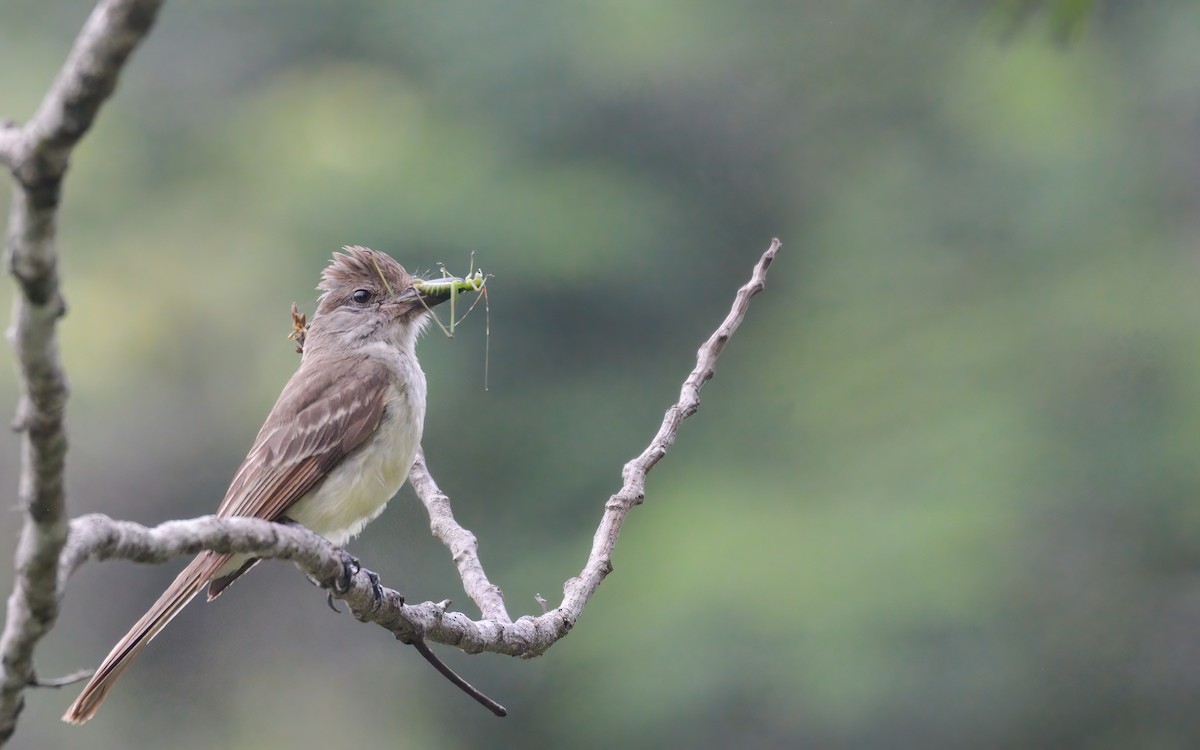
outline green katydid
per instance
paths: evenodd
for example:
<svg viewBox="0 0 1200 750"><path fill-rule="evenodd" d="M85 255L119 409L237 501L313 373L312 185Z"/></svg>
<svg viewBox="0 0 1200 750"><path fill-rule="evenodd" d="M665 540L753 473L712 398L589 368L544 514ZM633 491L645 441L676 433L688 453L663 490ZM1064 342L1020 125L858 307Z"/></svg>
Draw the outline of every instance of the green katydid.
<svg viewBox="0 0 1200 750"><path fill-rule="evenodd" d="M467 317L475 308L481 298L485 301L485 390L487 390L490 334L490 306L485 285L491 274L486 275L479 269L474 270L474 255L472 251L468 273L463 277L452 276L442 264L438 264L442 274L441 278L428 280L414 279L412 286L419 291L428 294L441 294L449 291L449 327L443 324L436 312L426 305L426 309L431 313L434 321L448 338L453 338L455 326ZM460 292L476 292L480 293L461 318L456 318L456 309L457 297Z"/></svg>

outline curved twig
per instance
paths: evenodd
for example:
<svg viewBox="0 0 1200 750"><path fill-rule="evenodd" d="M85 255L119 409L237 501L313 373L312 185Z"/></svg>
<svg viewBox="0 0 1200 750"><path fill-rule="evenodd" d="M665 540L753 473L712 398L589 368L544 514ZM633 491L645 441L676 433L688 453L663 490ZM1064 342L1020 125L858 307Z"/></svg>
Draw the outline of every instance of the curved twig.
<svg viewBox="0 0 1200 750"><path fill-rule="evenodd" d="M645 476L666 454L675 441L681 422L698 410L700 388L714 376L716 361L729 339L740 325L748 309L751 298L764 289L767 271L781 246L779 239L774 239L753 270L751 279L738 290L732 308L722 323L698 350L696 365L682 386L679 400L666 411L663 421L655 437L643 452L623 467L623 487L608 500L587 561L580 575L566 582L563 600L558 609L548 613L561 612L565 628L569 630L579 618L587 602L603 580L612 570L611 555L625 517L632 508L645 500Z"/></svg>
<svg viewBox="0 0 1200 750"><path fill-rule="evenodd" d="M477 540L474 534L457 523L448 498L439 488L428 469L422 448L419 452L407 479L426 508L430 518L431 531L450 551L466 592L479 608L483 618L500 622L512 622L504 603L502 590L489 580L479 558Z"/></svg>

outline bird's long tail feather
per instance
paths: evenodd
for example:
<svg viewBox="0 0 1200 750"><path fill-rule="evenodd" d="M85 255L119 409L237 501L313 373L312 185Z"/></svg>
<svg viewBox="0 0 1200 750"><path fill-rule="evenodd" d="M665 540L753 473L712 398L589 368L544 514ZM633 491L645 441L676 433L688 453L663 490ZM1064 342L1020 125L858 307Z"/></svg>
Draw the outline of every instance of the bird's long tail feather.
<svg viewBox="0 0 1200 750"><path fill-rule="evenodd" d="M155 603L114 647L93 675L78 697L62 718L68 723L81 724L92 718L114 683L148 644L200 590L227 560L228 556L205 551L195 558L179 575Z"/></svg>

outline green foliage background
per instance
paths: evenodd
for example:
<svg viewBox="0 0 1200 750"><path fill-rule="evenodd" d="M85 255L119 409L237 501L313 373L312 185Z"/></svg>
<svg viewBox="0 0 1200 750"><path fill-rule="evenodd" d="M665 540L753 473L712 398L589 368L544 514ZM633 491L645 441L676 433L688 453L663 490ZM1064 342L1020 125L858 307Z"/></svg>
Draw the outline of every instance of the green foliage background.
<svg viewBox="0 0 1200 750"><path fill-rule="evenodd" d="M512 710L502 722L473 705L383 632L328 613L322 597L285 564L264 565L214 606L194 605L157 640L86 729L58 724L72 691L31 694L14 747L294 748L299 747L1194 747L1200 744L1200 463L1200 296L1200 6L1192 2L1102 3L1067 47L1035 24L1004 40L979 2L618 2L244 2L170 3L71 166L62 217L62 262L69 305L61 342L71 381L71 508L152 523L211 512L296 359L285 339L292 300L311 312L319 270L340 244L367 243L421 269L465 266L470 250L492 274L491 391L483 392L482 315L451 341L431 334L421 347L432 390L425 449L515 614L532 613L579 569L621 464L645 445L705 338L773 235L786 241L768 284L669 458L650 476L648 501L629 518L608 579L572 635L534 662L448 653L454 665ZM73 580L58 627L38 654L38 674L56 675L95 663L170 579L177 566L91 565ZM0 114L25 120L54 76L91 4L10 0L0 7ZM352 550L412 599L467 599L407 488ZM16 438L0 437L0 487L16 498ZM16 396L12 366L0 367L0 413L13 413ZM0 515L0 539L15 545L19 516Z"/></svg>

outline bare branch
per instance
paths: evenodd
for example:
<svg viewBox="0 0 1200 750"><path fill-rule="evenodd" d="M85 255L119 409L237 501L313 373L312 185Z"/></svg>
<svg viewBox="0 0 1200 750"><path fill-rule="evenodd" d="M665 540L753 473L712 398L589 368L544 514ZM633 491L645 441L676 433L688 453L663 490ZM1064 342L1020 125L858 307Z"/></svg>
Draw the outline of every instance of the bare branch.
<svg viewBox="0 0 1200 750"><path fill-rule="evenodd" d="M34 677L30 682L30 687L39 688L46 688L57 689L68 686L73 685L86 680L92 675L94 670L88 669L83 669L58 678L44 679Z"/></svg>
<svg viewBox="0 0 1200 750"><path fill-rule="evenodd" d="M5 119L0 119L0 164L10 169L14 167L22 130L13 122Z"/></svg>
<svg viewBox="0 0 1200 750"><path fill-rule="evenodd" d="M500 587L490 582L478 557L478 547L475 535L458 524L453 514L449 499L440 489L427 468L423 450L419 450L416 460L409 474L408 480L429 513L432 534L449 548L466 592L479 608L484 619L500 622L511 622Z"/></svg>
<svg viewBox="0 0 1200 750"><path fill-rule="evenodd" d="M152 528L91 513L70 521L70 535L61 556L62 581L87 561L118 559L147 563L159 563L205 550L292 561L313 580L347 605L358 620L377 623L406 643L422 638L457 646L471 652L492 651L521 655L520 641L525 640L524 629L509 630L487 621L474 623L464 615L447 611L448 602L406 605L401 594L384 587L380 598L376 599L377 587L369 571L357 569L349 555L304 527L241 517L223 518L209 516L188 520L167 522ZM512 638L512 644L505 646L500 641ZM344 578L349 566L351 576Z"/></svg>
<svg viewBox="0 0 1200 750"><path fill-rule="evenodd" d="M626 464L622 472L624 482L620 491L608 500L586 564L580 576L565 582L563 600L558 609L544 616L560 612L567 630L573 627L588 601L605 577L612 571L611 556L624 519L632 507L645 501L645 476L665 455L675 440L681 423L698 410L700 388L715 375L716 360L746 314L751 298L764 289L767 271L781 246L779 239L774 239L754 268L751 279L738 290L731 310L720 326L698 350L696 366L683 384L678 402L666 411L658 433L641 455Z"/></svg>
<svg viewBox="0 0 1200 750"><path fill-rule="evenodd" d="M162 0L104 0L96 7L81 32L64 67L32 119L23 127L0 122L0 161L10 169L15 179L6 238L8 267L19 287L8 337L15 352L23 391L13 426L22 431L19 503L26 516L15 560L16 578L0 643L0 745L12 735L23 704L22 692L31 682L33 648L57 620L57 562L67 536L63 470L67 444L63 420L67 388L59 357L56 334L57 322L66 308L58 286L56 232L62 180L73 148L90 126L100 107L114 89L122 65L151 26Z"/></svg>
<svg viewBox="0 0 1200 750"><path fill-rule="evenodd" d="M429 647L426 641L422 639L417 639L410 644L441 674L449 681L499 718L507 716L507 710L501 705L480 691L455 672L438 657Z"/></svg>
<svg viewBox="0 0 1200 750"><path fill-rule="evenodd" d="M70 152L90 127L99 109L115 88L122 67L133 50L148 33L163 0L102 0L93 11L79 35L63 68L32 119L15 136L11 131L0 140L7 148L0 149L18 181L28 189L41 192L40 199L57 198L59 183L67 168ZM55 201L45 206L53 208Z"/></svg>

